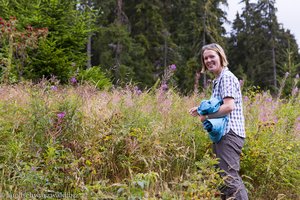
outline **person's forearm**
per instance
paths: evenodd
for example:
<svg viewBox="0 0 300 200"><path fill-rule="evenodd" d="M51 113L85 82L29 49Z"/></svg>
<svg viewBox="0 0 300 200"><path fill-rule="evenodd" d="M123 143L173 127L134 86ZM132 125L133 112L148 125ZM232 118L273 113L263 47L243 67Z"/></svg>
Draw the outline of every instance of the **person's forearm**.
<svg viewBox="0 0 300 200"><path fill-rule="evenodd" d="M215 113L209 114L207 115L209 119L216 118L224 117L225 116L232 112L233 109L234 111L234 107L232 106L223 104L223 105L220 106L219 110Z"/></svg>

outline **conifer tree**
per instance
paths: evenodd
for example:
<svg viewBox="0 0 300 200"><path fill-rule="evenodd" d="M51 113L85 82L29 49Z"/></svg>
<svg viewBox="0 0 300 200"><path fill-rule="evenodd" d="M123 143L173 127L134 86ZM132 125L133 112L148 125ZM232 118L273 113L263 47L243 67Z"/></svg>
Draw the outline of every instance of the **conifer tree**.
<svg viewBox="0 0 300 200"><path fill-rule="evenodd" d="M31 1L27 0L18 1L14 0L10 1L5 0L1 0L0 12L4 17L11 16L16 16L20 23L24 25L30 25L34 28L39 28L43 27L48 28L48 34L46 39L39 44L39 48L29 52L28 63L24 72L24 77L36 80L46 77L55 76L63 82L67 82L71 76L74 76L78 68L85 66L87 58L85 50L85 45L88 37L87 37L90 30L87 29L87 19L81 12L76 9L77 1L73 0L67 0L63 1L57 0L50 1L44 0L43 1L35 0Z"/></svg>
<svg viewBox="0 0 300 200"><path fill-rule="evenodd" d="M245 6L241 15L237 14L236 18L233 24L233 31L229 40L229 61L239 76L244 78L249 85L256 85L261 87L264 89L271 89L276 92L278 85L278 77L285 73L279 70L281 70L280 66L286 62L287 58L284 53L287 47L287 43L289 43L294 47L292 51L297 55L297 43L282 27L281 29L277 20L276 13L275 1L263 0L259 1L256 3L251 3L247 0L244 0Z"/></svg>

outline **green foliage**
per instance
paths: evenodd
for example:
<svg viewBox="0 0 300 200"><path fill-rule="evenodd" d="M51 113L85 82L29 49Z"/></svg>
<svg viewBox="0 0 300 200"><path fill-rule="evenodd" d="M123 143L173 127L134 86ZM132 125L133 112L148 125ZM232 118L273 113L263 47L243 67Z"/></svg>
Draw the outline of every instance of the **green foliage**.
<svg viewBox="0 0 300 200"><path fill-rule="evenodd" d="M94 66L94 67L86 69L87 70L82 70L80 71L78 76L80 81L85 82L85 81L95 86L95 87L99 89L103 89L111 87L111 83L110 81L101 70L100 67Z"/></svg>
<svg viewBox="0 0 300 200"><path fill-rule="evenodd" d="M93 45L96 51L93 58L93 64L103 66L103 68L113 75L113 83L119 85L126 85L127 82L133 81L143 87L145 87L153 84L153 66L148 59L146 54L147 48L144 43L139 41L136 39L131 37L127 25L120 25L112 24L105 27L101 27L97 33L95 37L95 41Z"/></svg>
<svg viewBox="0 0 300 200"><path fill-rule="evenodd" d="M1 15L5 17L11 16L15 16L20 20L20 24L24 26L30 25L35 28L46 27L50 31L45 41L37 46L40 48L28 51L28 57L23 64L25 65L24 78L28 79L37 80L44 78L42 77L50 78L51 76L55 76L63 83L67 83L69 79L74 73L77 67L81 68L85 66L87 58L85 50L85 45L87 41L88 35L95 28L91 24L93 19L86 13L76 10L76 2L72 0L60 1L31 1L27 1L13 1L5 2L6 7L3 5L0 6ZM71 67L75 65L76 67Z"/></svg>
<svg viewBox="0 0 300 200"><path fill-rule="evenodd" d="M217 198L216 198L215 194L219 193L218 188L225 182L220 178L219 173L220 171L214 167L218 163L217 159L214 159L210 158L209 154L205 154L201 161L196 162L195 164L197 168L198 169L192 173L194 174L189 174L188 177L189 179L185 181L182 185L186 187L186 191L183 196L187 199L219 199Z"/></svg>
<svg viewBox="0 0 300 200"><path fill-rule="evenodd" d="M288 102L278 101L272 97L269 93L253 93L253 98L246 99L246 128L248 136L242 154L242 172L247 176L246 182L251 192L254 199L262 198L265 199L272 199L277 198L282 194L289 199L295 199L299 195L296 188L299 183L299 178L300 174L298 169L299 165L297 156L295 152L299 151L299 121L300 111L294 108L299 104L293 101Z"/></svg>
<svg viewBox="0 0 300 200"><path fill-rule="evenodd" d="M52 76L54 76L62 82L60 83L67 83L70 77L75 73L76 69L76 64L69 60L64 49L57 49L57 41L48 39L46 41L41 43L38 51L34 53L36 55L29 58L32 64L27 69L25 73L27 78L37 81L43 77L49 78Z"/></svg>
<svg viewBox="0 0 300 200"><path fill-rule="evenodd" d="M18 20L14 17L9 17L11 19L7 20L0 18L1 33L0 36L1 41L0 45L2 46L1 53L0 62L2 66L2 74L1 81L5 83L13 83L19 81L23 78L24 69L28 61L28 51L38 48L38 42L46 37L48 32L48 28L34 29L28 25L26 29L18 24Z"/></svg>

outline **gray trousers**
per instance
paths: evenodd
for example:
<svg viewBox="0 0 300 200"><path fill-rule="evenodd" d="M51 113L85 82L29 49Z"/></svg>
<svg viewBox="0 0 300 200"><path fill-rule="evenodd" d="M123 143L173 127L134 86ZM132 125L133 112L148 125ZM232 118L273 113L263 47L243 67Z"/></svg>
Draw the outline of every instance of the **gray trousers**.
<svg viewBox="0 0 300 200"><path fill-rule="evenodd" d="M240 156L244 143L244 139L235 134L231 129L228 133L223 136L221 140L217 143L213 143L213 150L219 160L218 166L221 170L225 170L219 174L225 179L225 185L220 189L221 193L221 199L224 200L228 199L233 200L248 200L247 192L242 180L239 174L240 166Z"/></svg>

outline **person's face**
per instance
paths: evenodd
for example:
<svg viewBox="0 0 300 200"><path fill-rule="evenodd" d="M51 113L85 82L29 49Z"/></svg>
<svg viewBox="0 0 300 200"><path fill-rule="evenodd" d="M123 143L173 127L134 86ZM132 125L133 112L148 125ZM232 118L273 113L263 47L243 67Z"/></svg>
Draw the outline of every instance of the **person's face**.
<svg viewBox="0 0 300 200"><path fill-rule="evenodd" d="M217 52L216 52L212 50L205 50L203 53L203 57L205 66L207 69L207 70L211 72L215 75L219 75L221 73L222 69L220 57Z"/></svg>

